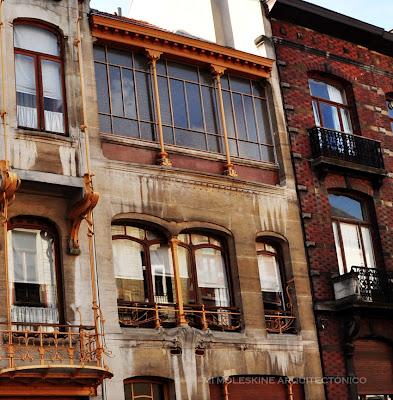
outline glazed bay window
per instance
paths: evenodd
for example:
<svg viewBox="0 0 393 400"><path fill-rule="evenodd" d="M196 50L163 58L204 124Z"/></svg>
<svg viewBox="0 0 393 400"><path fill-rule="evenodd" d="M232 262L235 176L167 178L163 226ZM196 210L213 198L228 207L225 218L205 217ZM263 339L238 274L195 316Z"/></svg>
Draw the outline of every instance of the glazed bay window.
<svg viewBox="0 0 393 400"><path fill-rule="evenodd" d="M155 65L160 106L159 108L164 144L221 154L225 153L223 131L217 95L217 84L209 68L177 62L161 57ZM156 100L153 88L152 70L147 56L132 51L116 50L107 46L95 46L95 65L100 125L101 132L158 142L157 121L154 113ZM223 102L230 152L232 156L248 159L271 162L275 161L266 91L261 81L236 76L232 73L227 73L221 77Z"/></svg>
<svg viewBox="0 0 393 400"><path fill-rule="evenodd" d="M46 131L61 134L65 132L63 67L58 34L37 24L15 23L14 30L15 70L16 90L17 118L19 127Z"/></svg>
<svg viewBox="0 0 393 400"><path fill-rule="evenodd" d="M112 225L112 243L120 323L124 326L145 327L174 326L178 324L187 324L204 329L211 328L234 330L239 328L239 313L231 304L229 285L227 277L227 263L224 248L220 240L211 236L198 233L183 233L178 238L169 240L157 231L131 225Z"/></svg>

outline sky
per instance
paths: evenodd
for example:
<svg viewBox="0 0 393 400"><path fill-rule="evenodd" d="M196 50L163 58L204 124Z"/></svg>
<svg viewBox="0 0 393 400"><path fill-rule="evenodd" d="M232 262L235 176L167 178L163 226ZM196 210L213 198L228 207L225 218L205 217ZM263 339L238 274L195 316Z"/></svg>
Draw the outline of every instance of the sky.
<svg viewBox="0 0 393 400"><path fill-rule="evenodd" d="M310 2L321 6L369 23L383 28L388 31L393 29L393 0L308 0ZM121 7L124 16L128 16L138 19L139 10L143 5L144 0L91 0L91 7L104 11L111 12L115 12L117 7ZM258 0L242 0L245 1L260 1ZM194 0L194 4L197 3L198 0ZM153 0L159 2L164 0Z"/></svg>

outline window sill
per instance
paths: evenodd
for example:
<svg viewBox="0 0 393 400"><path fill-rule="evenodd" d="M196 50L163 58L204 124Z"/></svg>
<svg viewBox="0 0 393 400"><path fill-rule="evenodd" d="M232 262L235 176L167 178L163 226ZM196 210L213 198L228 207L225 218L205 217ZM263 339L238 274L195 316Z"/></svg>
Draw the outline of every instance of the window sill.
<svg viewBox="0 0 393 400"><path fill-rule="evenodd" d="M41 141L46 142L51 142L55 144L61 144L68 143L72 145L76 146L77 142L76 138L71 137L66 134L61 134L43 131L37 130L33 130L17 127L15 130L17 140L18 139L23 139Z"/></svg>
<svg viewBox="0 0 393 400"><path fill-rule="evenodd" d="M136 147L143 149L150 149L159 150L159 144L153 142L145 141L138 139L114 135L115 134L100 133L102 141L107 143L118 144ZM170 145L165 145L165 150L169 152L169 153L198 158L213 161L226 162L226 155L210 153L204 151ZM269 170L278 171L279 169L278 164L264 161L249 160L232 156L231 161L236 165L256 167Z"/></svg>

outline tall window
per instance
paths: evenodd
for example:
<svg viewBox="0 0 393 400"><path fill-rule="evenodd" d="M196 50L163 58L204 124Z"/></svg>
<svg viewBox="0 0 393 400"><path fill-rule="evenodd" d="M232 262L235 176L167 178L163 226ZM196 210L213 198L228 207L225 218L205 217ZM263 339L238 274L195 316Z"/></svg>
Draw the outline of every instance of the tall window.
<svg viewBox="0 0 393 400"><path fill-rule="evenodd" d="M112 241L114 262L119 302L141 302L172 303L176 302L175 293L174 279L170 249L165 238L160 233L134 226L118 225L112 225Z"/></svg>
<svg viewBox="0 0 393 400"><path fill-rule="evenodd" d="M11 312L13 322L59 323L60 319L59 312L59 294L57 288L57 282L59 278L56 266L58 261L57 236L52 227L32 220L26 221L13 219L11 223L11 228L9 232L9 241L10 245L9 256L9 274L12 297L11 301L12 305Z"/></svg>
<svg viewBox="0 0 393 400"><path fill-rule="evenodd" d="M216 153L224 153L215 86L210 72L205 68L162 59L157 62L158 85L164 137L164 143ZM153 141L157 140L154 128L153 100L149 67L147 58L140 54L112 49L108 47L95 46L94 52L100 122L100 132L110 133ZM224 105L230 145L232 155L249 159L274 162L274 155L270 121L265 90L262 82L226 75L222 79Z"/></svg>
<svg viewBox="0 0 393 400"><path fill-rule="evenodd" d="M326 82L312 79L310 79L309 82L310 91L312 96L312 104L315 122L316 126L324 128L348 133L352 133L352 127L349 109L345 92L342 87L330 84Z"/></svg>
<svg viewBox="0 0 393 400"><path fill-rule="evenodd" d="M388 116L390 120L390 126L392 133L393 131L393 93L389 93L386 98L386 105L388 113Z"/></svg>
<svg viewBox="0 0 393 400"><path fill-rule="evenodd" d="M375 268L376 264L371 229L370 218L368 214L364 203L354 198L339 194L329 194L329 201L331 210L333 229L340 275L350 271L353 266L362 267Z"/></svg>
<svg viewBox="0 0 393 400"><path fill-rule="evenodd" d="M130 380L126 380L124 384L125 400L169 400L172 396L170 398L169 388L166 384L159 381L151 380L142 378L138 378Z"/></svg>
<svg viewBox="0 0 393 400"><path fill-rule="evenodd" d="M16 83L17 117L19 127L37 129L50 132L61 133L65 132L63 68L58 35L53 32L38 25L17 23L14 28L15 71Z"/></svg>

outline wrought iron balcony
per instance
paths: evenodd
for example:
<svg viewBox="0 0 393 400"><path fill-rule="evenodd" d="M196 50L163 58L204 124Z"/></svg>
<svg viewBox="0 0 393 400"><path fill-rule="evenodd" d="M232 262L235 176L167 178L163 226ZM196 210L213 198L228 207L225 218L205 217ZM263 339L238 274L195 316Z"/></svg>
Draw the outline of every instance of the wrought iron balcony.
<svg viewBox="0 0 393 400"><path fill-rule="evenodd" d="M335 295L336 300L343 301L350 300L353 302L368 303L389 304L393 306L393 272L389 272L381 269L358 267L352 267L350 272L334 278L333 282Z"/></svg>
<svg viewBox="0 0 393 400"><path fill-rule="evenodd" d="M157 328L164 327L168 328L177 326L179 322L179 313L175 304L141 303L127 302L122 302L118 305L119 321L121 325L126 327ZM240 314L239 309L234 307L206 306L204 305L185 305L184 308L185 319L189 325L198 329L206 330L208 329L226 331L237 331L241 329Z"/></svg>
<svg viewBox="0 0 393 400"><path fill-rule="evenodd" d="M374 175L383 175L385 172L380 142L360 136L318 127L315 127L309 130L310 141L314 166L318 166L322 164L324 166L331 166L360 171Z"/></svg>

